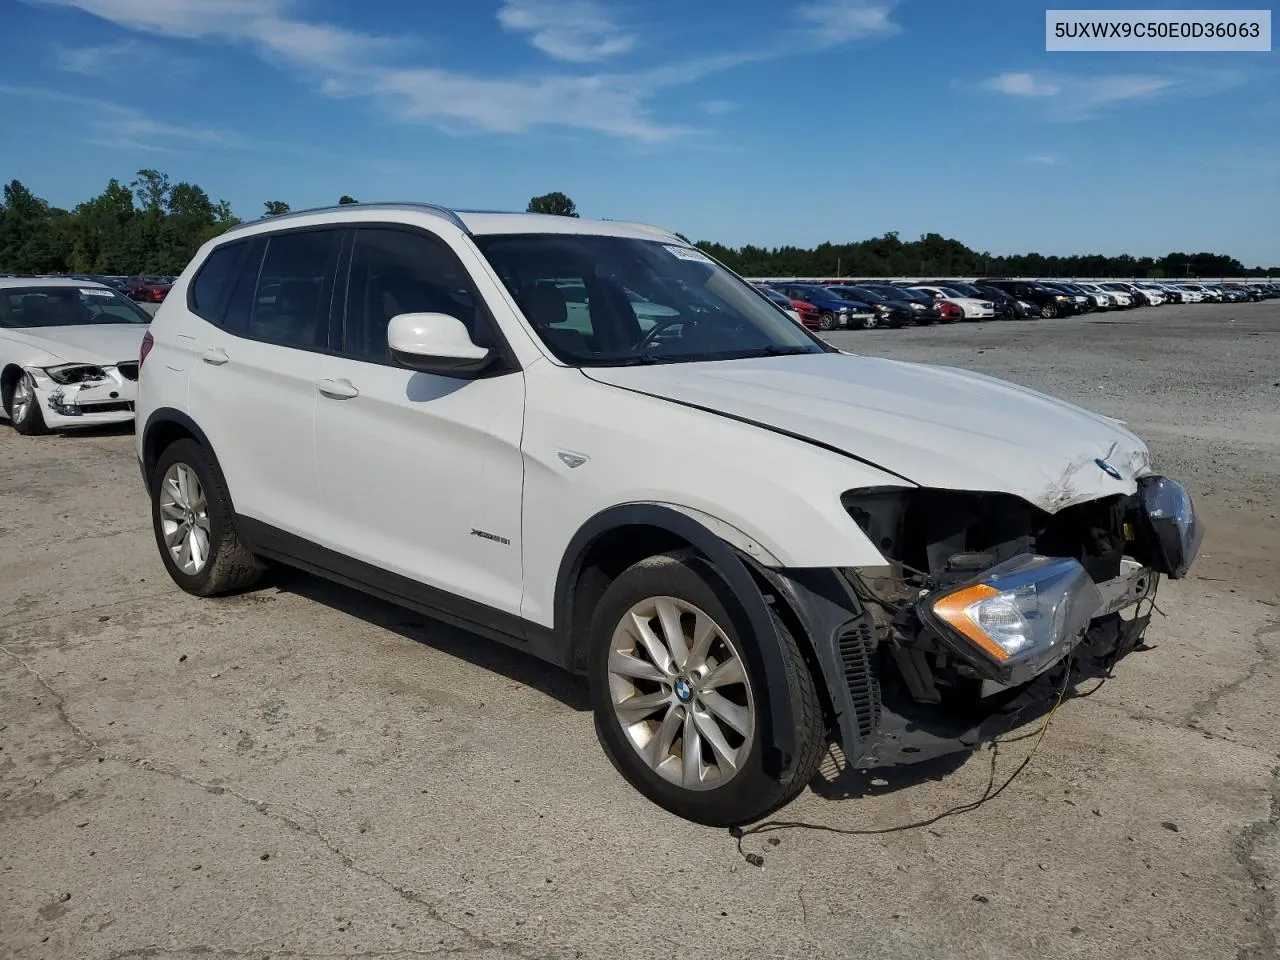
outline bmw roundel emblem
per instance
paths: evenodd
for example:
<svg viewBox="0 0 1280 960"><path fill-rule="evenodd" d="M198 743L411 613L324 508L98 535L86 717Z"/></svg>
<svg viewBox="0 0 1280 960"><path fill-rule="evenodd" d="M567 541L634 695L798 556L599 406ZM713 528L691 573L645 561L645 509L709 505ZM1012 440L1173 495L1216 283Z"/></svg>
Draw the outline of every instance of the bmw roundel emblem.
<svg viewBox="0 0 1280 960"><path fill-rule="evenodd" d="M1111 477L1118 480L1122 479L1121 473L1106 460L1098 457L1094 462L1101 470Z"/></svg>
<svg viewBox="0 0 1280 960"><path fill-rule="evenodd" d="M674 690L678 699L683 703L687 703L692 697L693 691L692 686L689 680L682 676L675 681Z"/></svg>

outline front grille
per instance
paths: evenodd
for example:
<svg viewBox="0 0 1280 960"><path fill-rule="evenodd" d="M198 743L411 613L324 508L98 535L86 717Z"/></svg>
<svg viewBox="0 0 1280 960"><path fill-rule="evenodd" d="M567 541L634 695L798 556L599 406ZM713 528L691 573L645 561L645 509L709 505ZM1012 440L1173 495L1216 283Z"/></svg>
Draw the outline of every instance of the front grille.
<svg viewBox="0 0 1280 960"><path fill-rule="evenodd" d="M874 638L873 625L866 620L848 624L841 633L838 640L839 652L859 735L865 741L880 722L881 704L881 694L877 675L873 665Z"/></svg>
<svg viewBox="0 0 1280 960"><path fill-rule="evenodd" d="M118 363L116 366L122 377L131 381L137 381L139 365L136 361Z"/></svg>

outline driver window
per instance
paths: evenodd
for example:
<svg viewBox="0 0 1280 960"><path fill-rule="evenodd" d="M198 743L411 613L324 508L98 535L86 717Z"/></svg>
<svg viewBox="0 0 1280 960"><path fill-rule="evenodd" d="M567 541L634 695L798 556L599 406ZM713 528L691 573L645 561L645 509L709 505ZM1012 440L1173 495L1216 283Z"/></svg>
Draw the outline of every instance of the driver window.
<svg viewBox="0 0 1280 960"><path fill-rule="evenodd" d="M461 320L478 346L494 346L482 319L478 296L463 265L442 241L415 230L369 228L356 230L347 291L342 352L356 359L391 364L386 328L393 316L406 313L443 313Z"/></svg>

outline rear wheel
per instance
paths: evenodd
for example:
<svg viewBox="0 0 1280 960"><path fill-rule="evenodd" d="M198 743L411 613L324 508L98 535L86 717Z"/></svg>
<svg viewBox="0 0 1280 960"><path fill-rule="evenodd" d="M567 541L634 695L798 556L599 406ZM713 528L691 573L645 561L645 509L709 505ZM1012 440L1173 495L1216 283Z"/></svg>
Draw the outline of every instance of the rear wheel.
<svg viewBox="0 0 1280 960"><path fill-rule="evenodd" d="M37 396L34 379L29 372L23 372L15 384L9 403L9 413L13 426L18 433L28 436L44 435L50 432L45 422L42 409Z"/></svg>
<svg viewBox="0 0 1280 960"><path fill-rule="evenodd" d="M717 570L696 552L687 549L651 557L624 571L608 588L597 607L591 628L592 658L590 681L598 737L614 765L639 792L674 814L707 825L723 826L752 821L790 801L813 777L827 740L814 681L790 633L776 621L785 674L774 686L766 685L757 645L774 639L754 637L742 628L747 622L740 605ZM779 778L765 771L769 729L761 720L785 705L794 719L795 754L789 769Z"/></svg>
<svg viewBox="0 0 1280 960"><path fill-rule="evenodd" d="M152 512L155 537L166 569L176 584L184 590L197 596L210 596L248 587L259 578L264 569L236 533L234 513L221 471L208 451L194 440L182 439L166 447L160 455L151 477Z"/></svg>

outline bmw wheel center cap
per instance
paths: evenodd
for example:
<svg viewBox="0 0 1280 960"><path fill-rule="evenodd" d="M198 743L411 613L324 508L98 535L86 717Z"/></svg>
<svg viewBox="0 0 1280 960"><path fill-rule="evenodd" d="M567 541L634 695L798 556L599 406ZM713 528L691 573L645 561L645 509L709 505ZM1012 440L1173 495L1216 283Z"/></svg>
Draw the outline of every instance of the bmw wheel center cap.
<svg viewBox="0 0 1280 960"><path fill-rule="evenodd" d="M693 685L687 677L681 676L674 682L674 690L677 697L682 703L687 703L693 698Z"/></svg>

